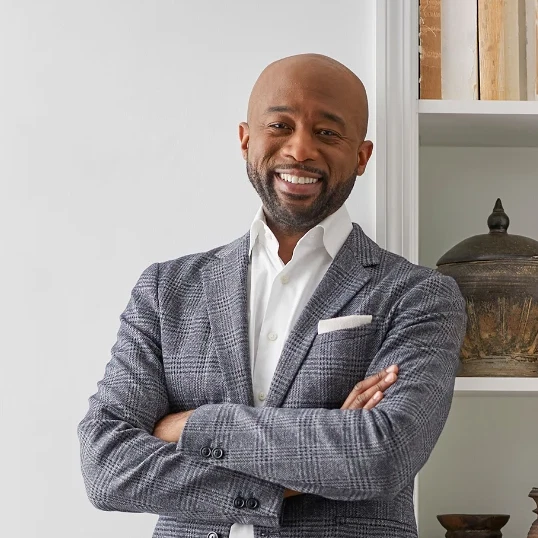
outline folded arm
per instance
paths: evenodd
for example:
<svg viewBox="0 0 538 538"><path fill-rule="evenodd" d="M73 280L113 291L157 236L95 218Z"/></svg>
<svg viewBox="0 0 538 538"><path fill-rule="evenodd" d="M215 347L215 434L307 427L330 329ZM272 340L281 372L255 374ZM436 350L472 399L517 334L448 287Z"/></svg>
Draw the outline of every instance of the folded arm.
<svg viewBox="0 0 538 538"><path fill-rule="evenodd" d="M219 446L223 453L222 458L211 462L213 466L241 472L254 477L265 479L303 493L311 493L338 500L364 500L392 498L409 485L428 458L444 426L451 404L455 377L459 363L459 353L465 329L465 304L454 281L436 273L407 292L399 302L394 313L392 325L381 348L372 362L368 374L396 363L399 368L398 380L379 404L369 412L346 410L272 408L256 408L235 404L206 405L195 410L188 419L178 444L178 452L196 458L202 446Z"/></svg>
<svg viewBox="0 0 538 538"><path fill-rule="evenodd" d="M98 392L90 398L90 409L78 428L81 446L82 471L88 495L92 503L100 509L133 512L146 512L184 519L197 519L254 524L265 526L278 526L284 491L283 487L238 471L209 465L207 459L202 461L199 451L193 455L178 453L175 443L169 443L151 435L158 420L169 412L167 394L161 354L159 310L157 289L158 265L153 265L144 272L134 290L129 305L122 315L119 334L103 379L98 385ZM233 505L236 496L255 497L260 503L255 510L238 509Z"/></svg>
<svg viewBox="0 0 538 538"><path fill-rule="evenodd" d="M341 408L349 410L369 410L374 408L384 397L384 392L397 381L398 366L392 365L357 383L351 391ZM195 410L190 410L169 414L158 421L153 432L154 436L164 441L177 443L181 436L186 423L188 419ZM284 498L300 494L301 493L287 488L284 492Z"/></svg>

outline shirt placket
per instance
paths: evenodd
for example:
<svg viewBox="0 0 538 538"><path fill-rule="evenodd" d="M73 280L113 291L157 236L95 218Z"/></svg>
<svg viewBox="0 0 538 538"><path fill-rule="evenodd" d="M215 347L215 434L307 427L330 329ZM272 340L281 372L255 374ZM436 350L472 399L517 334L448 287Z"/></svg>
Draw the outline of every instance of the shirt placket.
<svg viewBox="0 0 538 538"><path fill-rule="evenodd" d="M254 367L253 378L254 400L256 406L263 406L286 339L289 332L290 321L293 315L293 294L289 288L290 276L293 269L290 262L276 273L271 285L271 289L263 321L260 330L258 347Z"/></svg>

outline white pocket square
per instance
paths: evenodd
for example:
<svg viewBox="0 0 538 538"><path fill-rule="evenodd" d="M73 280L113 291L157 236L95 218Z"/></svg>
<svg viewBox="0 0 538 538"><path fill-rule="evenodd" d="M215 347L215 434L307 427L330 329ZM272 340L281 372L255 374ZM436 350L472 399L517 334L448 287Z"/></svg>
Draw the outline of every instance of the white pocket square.
<svg viewBox="0 0 538 538"><path fill-rule="evenodd" d="M372 323L372 315L350 315L346 316L321 320L318 323L318 334L321 334L338 330L355 328Z"/></svg>

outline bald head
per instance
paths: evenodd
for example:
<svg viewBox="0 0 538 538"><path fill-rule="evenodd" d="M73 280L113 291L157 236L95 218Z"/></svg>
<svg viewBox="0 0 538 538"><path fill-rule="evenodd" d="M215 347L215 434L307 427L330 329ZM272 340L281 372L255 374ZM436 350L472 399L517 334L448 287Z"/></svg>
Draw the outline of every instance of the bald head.
<svg viewBox="0 0 538 538"><path fill-rule="evenodd" d="M305 54L285 58L268 66L256 81L249 100L248 121L239 124L239 135L243 157L246 161L249 179L263 202L264 212L270 229L296 239L341 207L353 188L357 176L363 175L373 149L372 141L365 140L368 117L368 108L366 94L363 84L349 69L331 58L315 54Z"/></svg>
<svg viewBox="0 0 538 538"><path fill-rule="evenodd" d="M248 123L255 121L255 117L264 112L263 108L271 97L281 95L287 97L290 87L301 87L315 95L329 97L346 104L348 120L355 124L359 136L363 141L366 135L368 120L368 102L366 92L362 81L349 69L339 62L329 57L318 54L302 54L284 58L272 63L263 70L256 82L251 93L248 106L247 119Z"/></svg>

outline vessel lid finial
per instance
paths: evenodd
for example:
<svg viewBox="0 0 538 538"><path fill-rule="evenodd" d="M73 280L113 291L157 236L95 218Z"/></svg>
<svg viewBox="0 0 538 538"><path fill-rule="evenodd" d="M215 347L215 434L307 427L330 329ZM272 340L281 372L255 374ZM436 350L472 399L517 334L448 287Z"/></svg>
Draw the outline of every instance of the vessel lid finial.
<svg viewBox="0 0 538 538"><path fill-rule="evenodd" d="M510 219L504 211L501 200L499 197L496 202L492 214L488 218L487 223L491 233L506 233L510 223Z"/></svg>

